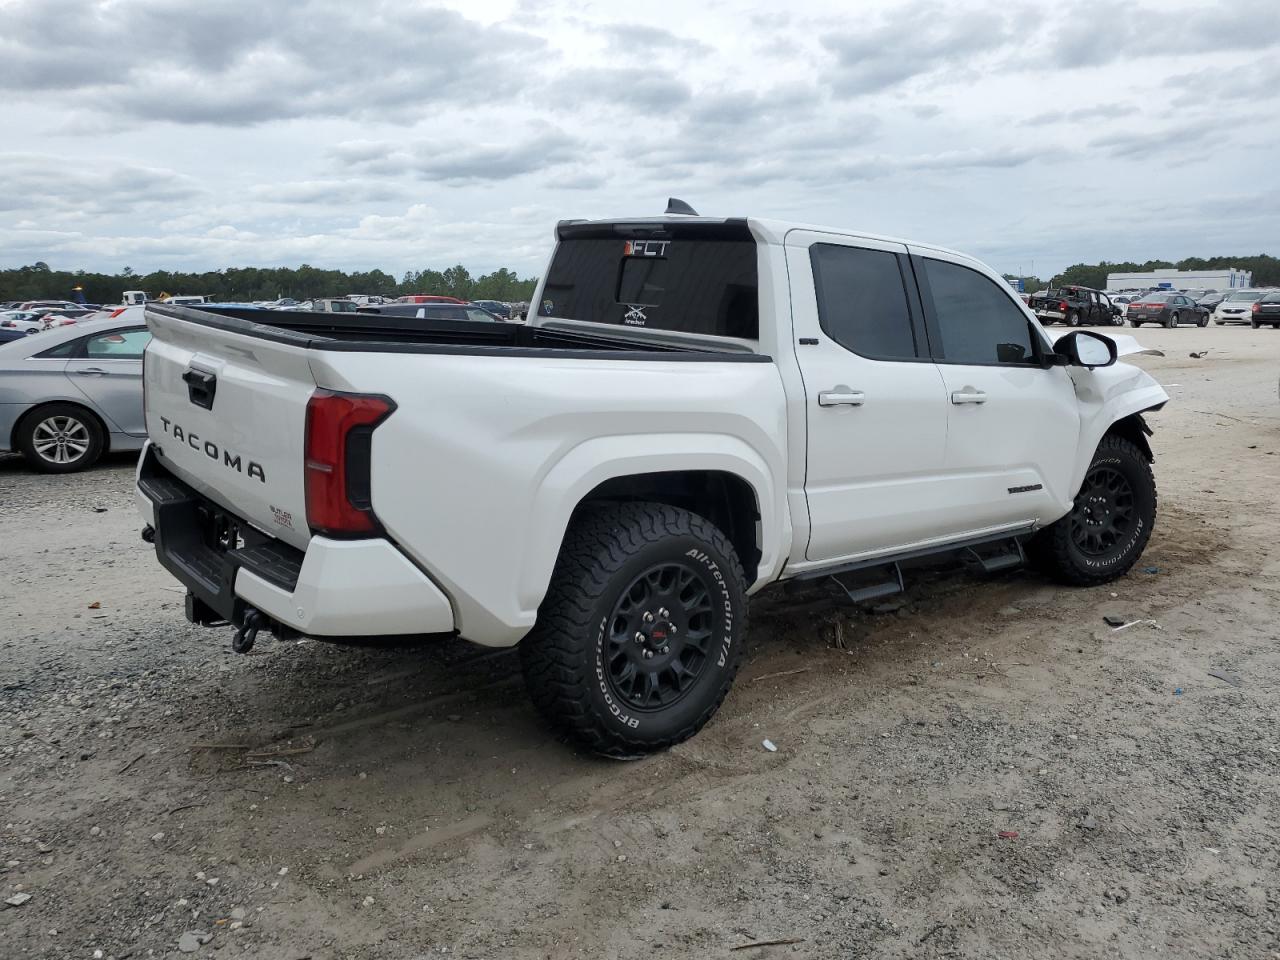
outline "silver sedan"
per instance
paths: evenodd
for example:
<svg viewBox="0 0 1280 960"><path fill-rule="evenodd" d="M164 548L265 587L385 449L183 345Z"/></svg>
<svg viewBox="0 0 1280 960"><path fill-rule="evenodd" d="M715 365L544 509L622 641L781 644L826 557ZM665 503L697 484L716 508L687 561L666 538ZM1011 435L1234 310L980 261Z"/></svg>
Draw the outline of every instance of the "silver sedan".
<svg viewBox="0 0 1280 960"><path fill-rule="evenodd" d="M60 327L0 345L0 450L20 451L33 468L50 473L71 472L89 467L107 450L139 450L147 437L143 413L142 354L151 335L143 323L142 307L119 310L113 316Z"/></svg>

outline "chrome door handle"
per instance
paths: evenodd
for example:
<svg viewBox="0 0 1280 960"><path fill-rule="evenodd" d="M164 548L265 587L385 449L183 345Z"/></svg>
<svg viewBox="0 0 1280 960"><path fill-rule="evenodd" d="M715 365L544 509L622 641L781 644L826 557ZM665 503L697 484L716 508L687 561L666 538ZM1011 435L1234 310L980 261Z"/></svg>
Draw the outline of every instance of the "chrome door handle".
<svg viewBox="0 0 1280 960"><path fill-rule="evenodd" d="M964 404L968 403L981 404L986 402L988 395L984 392L969 389L964 391L953 391L951 395L951 402L954 404Z"/></svg>
<svg viewBox="0 0 1280 960"><path fill-rule="evenodd" d="M852 390L842 385L837 387L832 390L820 392L818 396L818 402L820 406L831 406L842 405L861 406L865 400L865 394L861 391Z"/></svg>
<svg viewBox="0 0 1280 960"><path fill-rule="evenodd" d="M99 368L86 368L75 371L77 374L83 376L102 376L107 374L106 370Z"/></svg>

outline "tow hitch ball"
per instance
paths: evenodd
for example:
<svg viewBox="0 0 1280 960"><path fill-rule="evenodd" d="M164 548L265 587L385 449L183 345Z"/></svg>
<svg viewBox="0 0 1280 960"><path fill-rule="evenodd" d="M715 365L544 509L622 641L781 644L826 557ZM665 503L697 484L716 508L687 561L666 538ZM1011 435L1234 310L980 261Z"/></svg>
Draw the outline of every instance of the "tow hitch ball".
<svg viewBox="0 0 1280 960"><path fill-rule="evenodd" d="M242 625L236 631L231 644L233 651L240 653L248 653L254 645L258 632L265 624L265 619L261 613L254 608L247 608Z"/></svg>

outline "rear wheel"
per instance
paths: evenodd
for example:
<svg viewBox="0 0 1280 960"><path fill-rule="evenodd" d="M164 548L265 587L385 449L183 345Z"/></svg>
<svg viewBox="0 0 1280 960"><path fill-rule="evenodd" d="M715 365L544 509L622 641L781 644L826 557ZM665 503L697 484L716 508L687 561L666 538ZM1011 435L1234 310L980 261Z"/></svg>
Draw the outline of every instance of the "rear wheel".
<svg viewBox="0 0 1280 960"><path fill-rule="evenodd" d="M1072 327L1078 327L1081 323L1080 312L1073 310L1067 314L1066 323Z"/></svg>
<svg viewBox="0 0 1280 960"><path fill-rule="evenodd" d="M1260 327L1260 322L1255 320L1251 320L1250 323L1252 328L1256 330Z"/></svg>
<svg viewBox="0 0 1280 960"><path fill-rule="evenodd" d="M20 424L17 433L18 447L31 467L46 473L67 473L84 469L98 460L105 446L105 433L97 418L81 407L67 403L54 403L38 408L27 415Z"/></svg>
<svg viewBox="0 0 1280 960"><path fill-rule="evenodd" d="M590 750L612 757L631 757L666 748L693 736L719 708L744 657L747 615L746 581L734 547L717 527L690 511L655 503L616 503L587 507L576 516L567 534L535 626L520 646L526 684L536 706L551 723Z"/></svg>
<svg viewBox="0 0 1280 960"><path fill-rule="evenodd" d="M1132 441L1110 433L1100 443L1069 513L1036 535L1031 544L1033 554L1042 566L1058 579L1071 584L1089 586L1107 582L1125 574L1141 556L1153 529L1157 511L1157 494L1151 466L1143 452Z"/></svg>
<svg viewBox="0 0 1280 960"><path fill-rule="evenodd" d="M1141 326L1140 322L1133 320L1129 321L1129 323L1132 328L1137 328Z"/></svg>
<svg viewBox="0 0 1280 960"><path fill-rule="evenodd" d="M1174 312L1164 324L1165 328L1172 328L1177 326L1181 320L1178 313Z"/></svg>

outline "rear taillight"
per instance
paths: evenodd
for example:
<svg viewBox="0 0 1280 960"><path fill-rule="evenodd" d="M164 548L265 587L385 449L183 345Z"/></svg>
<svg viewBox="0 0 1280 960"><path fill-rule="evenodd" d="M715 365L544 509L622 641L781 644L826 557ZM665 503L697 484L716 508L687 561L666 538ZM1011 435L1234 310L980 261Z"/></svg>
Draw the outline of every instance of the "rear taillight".
<svg viewBox="0 0 1280 960"><path fill-rule="evenodd" d="M372 432L396 407L387 397L348 394L317 390L310 399L307 407L304 464L306 505L308 524L314 532L340 536L359 536L377 532L378 524L372 510L370 468Z"/></svg>
<svg viewBox="0 0 1280 960"><path fill-rule="evenodd" d="M1065 313L1068 309L1068 305L1066 301L1060 301L1059 306L1059 310Z"/></svg>

